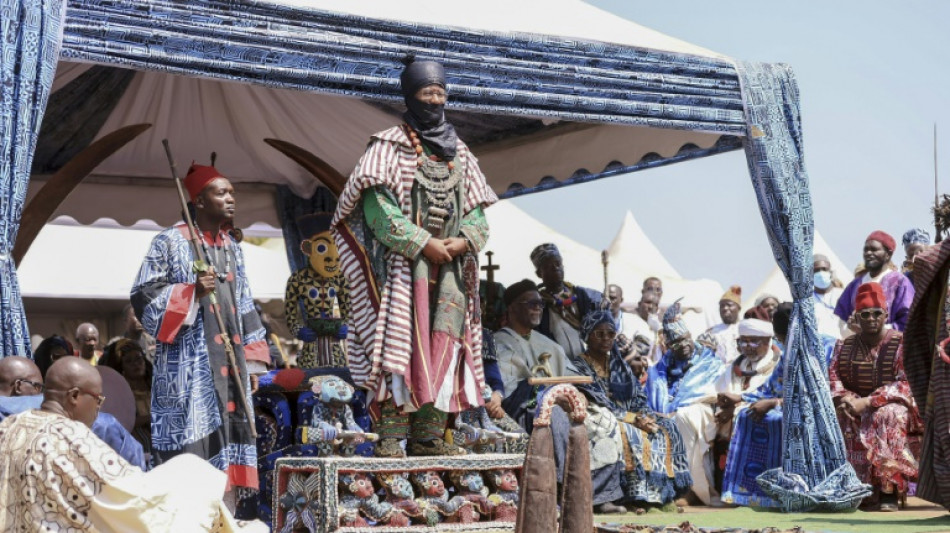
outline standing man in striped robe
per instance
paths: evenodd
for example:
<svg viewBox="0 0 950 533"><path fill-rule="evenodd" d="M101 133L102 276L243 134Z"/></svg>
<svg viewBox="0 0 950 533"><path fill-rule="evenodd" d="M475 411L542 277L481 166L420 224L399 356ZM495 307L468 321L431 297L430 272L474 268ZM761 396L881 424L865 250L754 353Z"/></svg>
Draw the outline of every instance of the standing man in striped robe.
<svg viewBox="0 0 950 533"><path fill-rule="evenodd" d="M415 61L410 55L400 79L407 108L405 123L375 134L341 194L332 225L350 291L352 328L348 340L348 361L356 384L369 388L380 441L375 449L378 456L402 456L401 440L408 438L407 449L411 455L455 455L465 451L443 440L448 414L483 405L490 390L485 383L481 357L482 332L478 297L479 271L476 256L488 240L488 226L482 210L497 201L467 146L458 137L452 125L445 120L446 84L443 66L435 61Z"/></svg>

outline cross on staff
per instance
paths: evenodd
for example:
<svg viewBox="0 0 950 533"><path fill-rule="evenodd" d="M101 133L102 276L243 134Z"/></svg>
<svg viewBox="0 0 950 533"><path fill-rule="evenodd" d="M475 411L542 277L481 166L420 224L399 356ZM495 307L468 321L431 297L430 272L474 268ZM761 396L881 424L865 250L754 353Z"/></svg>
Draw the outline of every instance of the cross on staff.
<svg viewBox="0 0 950 533"><path fill-rule="evenodd" d="M487 283L486 290L486 308L491 309L494 303L495 296L494 285L494 272L501 267L492 263L492 258L494 254L492 251L485 252L487 260L487 264L480 267L481 270L486 272Z"/></svg>

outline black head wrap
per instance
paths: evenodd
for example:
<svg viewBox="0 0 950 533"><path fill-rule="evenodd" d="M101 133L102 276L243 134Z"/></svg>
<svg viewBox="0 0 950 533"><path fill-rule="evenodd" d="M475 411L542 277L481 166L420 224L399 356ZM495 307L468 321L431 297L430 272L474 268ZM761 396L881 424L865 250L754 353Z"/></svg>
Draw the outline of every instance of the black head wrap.
<svg viewBox="0 0 950 533"><path fill-rule="evenodd" d="M503 298L506 306L510 306L520 295L530 291L537 291L538 289L536 284L532 280L524 279L511 285L505 290Z"/></svg>
<svg viewBox="0 0 950 533"><path fill-rule="evenodd" d="M456 157L458 136L453 126L445 120L444 104L427 104L415 98L416 91L424 87L434 84L446 88L445 75L442 65L434 61L416 61L414 55L410 54L402 60L406 67L400 77L401 85L407 110L403 117L407 123L418 135L423 144L442 160L450 161Z"/></svg>

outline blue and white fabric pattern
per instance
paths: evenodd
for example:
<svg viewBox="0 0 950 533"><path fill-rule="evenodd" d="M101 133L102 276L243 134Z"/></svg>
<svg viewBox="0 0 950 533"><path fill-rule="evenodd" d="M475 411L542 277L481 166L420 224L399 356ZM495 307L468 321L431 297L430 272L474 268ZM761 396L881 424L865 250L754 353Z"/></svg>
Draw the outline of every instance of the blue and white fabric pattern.
<svg viewBox="0 0 950 533"><path fill-rule="evenodd" d="M740 77L748 131L744 141L751 178L776 261L789 283L794 302L789 329L785 363L783 410L782 468L767 471L758 478L759 484L790 513L815 510L836 511L855 509L870 492L869 486L861 484L846 457L843 439L834 411L823 359L824 351L818 335L813 300L813 249L814 225L808 178L805 171L798 88L791 69L787 65L739 62L737 68Z"/></svg>
<svg viewBox="0 0 950 533"><path fill-rule="evenodd" d="M65 0L0 0L3 23L0 44L2 78L3 82L0 86L0 317L0 357L11 355L29 356L31 352L27 324L12 254L26 197L28 183L38 136L53 80L59 54L65 5Z"/></svg>

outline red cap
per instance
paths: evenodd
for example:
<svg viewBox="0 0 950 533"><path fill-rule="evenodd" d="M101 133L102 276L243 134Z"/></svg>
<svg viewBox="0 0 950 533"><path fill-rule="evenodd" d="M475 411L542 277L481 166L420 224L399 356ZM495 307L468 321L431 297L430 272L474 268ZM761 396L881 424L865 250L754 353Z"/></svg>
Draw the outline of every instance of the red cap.
<svg viewBox="0 0 950 533"><path fill-rule="evenodd" d="M888 251L893 252L896 248L896 242L894 238L885 232L880 230L876 230L869 235L866 239L866 241L873 240L880 242Z"/></svg>
<svg viewBox="0 0 950 533"><path fill-rule="evenodd" d="M184 180L184 185L188 192L192 203L205 187L212 181L217 178L224 178L215 167L199 165L192 163Z"/></svg>
<svg viewBox="0 0 950 533"><path fill-rule="evenodd" d="M887 305L886 299L882 288L880 284L873 282L861 284L858 288L855 301L855 311L871 308L877 308L886 309Z"/></svg>

